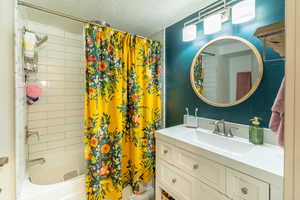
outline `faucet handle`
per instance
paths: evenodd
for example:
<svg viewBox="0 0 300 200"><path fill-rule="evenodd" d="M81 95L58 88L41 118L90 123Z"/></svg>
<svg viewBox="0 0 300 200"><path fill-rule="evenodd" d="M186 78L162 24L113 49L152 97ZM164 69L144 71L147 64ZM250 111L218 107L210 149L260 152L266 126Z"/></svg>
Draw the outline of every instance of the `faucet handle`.
<svg viewBox="0 0 300 200"><path fill-rule="evenodd" d="M219 127L217 123L218 123L217 119L216 121L210 121L209 123L210 125L214 125L214 128L213 133L215 134L219 133Z"/></svg>
<svg viewBox="0 0 300 200"><path fill-rule="evenodd" d="M233 130L237 130L240 128L234 127L230 127L229 129L228 136L230 137L234 137Z"/></svg>
<svg viewBox="0 0 300 200"><path fill-rule="evenodd" d="M216 125L216 122L218 121L210 121L209 124L212 125Z"/></svg>
<svg viewBox="0 0 300 200"><path fill-rule="evenodd" d="M40 139L40 135L39 131L35 131L29 130L28 126L25 127L26 131L26 138L28 142L29 137L34 136L32 135L36 135L38 142Z"/></svg>

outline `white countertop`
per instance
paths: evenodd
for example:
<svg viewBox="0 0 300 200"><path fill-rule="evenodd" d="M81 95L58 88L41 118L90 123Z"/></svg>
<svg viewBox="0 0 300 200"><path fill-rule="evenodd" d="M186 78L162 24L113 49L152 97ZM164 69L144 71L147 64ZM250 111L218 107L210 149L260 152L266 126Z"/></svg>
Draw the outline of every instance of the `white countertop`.
<svg viewBox="0 0 300 200"><path fill-rule="evenodd" d="M181 125L176 126L156 131L157 138L169 142L173 143L179 147L192 152L200 155L231 168L245 173L249 175L268 182L275 185L282 186L283 182L283 177L284 155L282 148L278 146L268 144L260 145L253 145L252 150L246 153L240 154L231 153L221 148L217 148L213 146L205 144L195 140L195 129L183 127L185 126ZM245 143L249 144L248 140L243 138L234 137L233 140L238 140Z"/></svg>

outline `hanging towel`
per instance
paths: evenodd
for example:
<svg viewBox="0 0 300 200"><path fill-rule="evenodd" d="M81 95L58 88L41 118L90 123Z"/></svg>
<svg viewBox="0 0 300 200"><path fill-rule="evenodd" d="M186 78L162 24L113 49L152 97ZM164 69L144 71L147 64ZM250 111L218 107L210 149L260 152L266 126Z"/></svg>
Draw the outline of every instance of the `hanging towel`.
<svg viewBox="0 0 300 200"><path fill-rule="evenodd" d="M276 133L277 135L278 144L283 147L284 145L284 99L285 81L285 77L282 81L281 85L274 103L272 107L272 115L269 123L269 127L272 131Z"/></svg>
<svg viewBox="0 0 300 200"><path fill-rule="evenodd" d="M37 39L35 34L31 32L26 31L24 35L24 56L29 59L34 59L35 53L35 51Z"/></svg>
<svg viewBox="0 0 300 200"><path fill-rule="evenodd" d="M252 86L252 81L251 72L238 72L237 74L237 78L236 95L236 100L238 100L242 98L251 90Z"/></svg>

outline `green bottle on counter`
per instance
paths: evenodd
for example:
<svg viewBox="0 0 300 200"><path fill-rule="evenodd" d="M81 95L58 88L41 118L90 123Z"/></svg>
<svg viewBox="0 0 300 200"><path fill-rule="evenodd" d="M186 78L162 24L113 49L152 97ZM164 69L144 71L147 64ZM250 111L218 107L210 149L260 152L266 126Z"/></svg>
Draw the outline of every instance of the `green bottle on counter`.
<svg viewBox="0 0 300 200"><path fill-rule="evenodd" d="M249 121L251 121L251 125L249 127L249 141L254 144L258 145L260 144L261 146L264 142L264 130L261 126L261 121L262 119L258 117L254 117Z"/></svg>

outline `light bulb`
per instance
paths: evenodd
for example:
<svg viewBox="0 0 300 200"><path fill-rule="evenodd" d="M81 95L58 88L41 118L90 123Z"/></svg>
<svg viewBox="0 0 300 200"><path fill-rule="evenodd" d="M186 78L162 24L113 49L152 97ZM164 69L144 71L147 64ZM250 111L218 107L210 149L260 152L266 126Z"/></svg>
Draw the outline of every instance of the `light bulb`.
<svg viewBox="0 0 300 200"><path fill-rule="evenodd" d="M222 18L220 12L219 14L215 14L207 17L205 18L204 19L204 34L209 35L207 34L212 34L220 31L221 30L222 20Z"/></svg>
<svg viewBox="0 0 300 200"><path fill-rule="evenodd" d="M232 23L235 24L239 24L244 23L251 20L255 18L255 0L245 0L243 1L238 3L232 7Z"/></svg>
<svg viewBox="0 0 300 200"><path fill-rule="evenodd" d="M195 24L190 24L192 25L185 26L183 29L183 41L185 42L195 40L197 36L197 29Z"/></svg>

